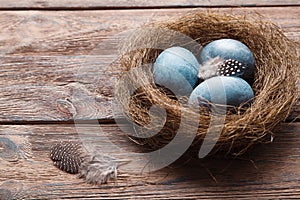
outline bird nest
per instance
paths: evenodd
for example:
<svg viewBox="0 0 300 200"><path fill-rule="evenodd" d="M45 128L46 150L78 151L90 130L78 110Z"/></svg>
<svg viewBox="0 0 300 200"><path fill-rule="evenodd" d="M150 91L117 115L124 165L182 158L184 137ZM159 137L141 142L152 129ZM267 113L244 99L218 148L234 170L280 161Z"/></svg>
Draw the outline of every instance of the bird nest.
<svg viewBox="0 0 300 200"><path fill-rule="evenodd" d="M299 45L285 36L280 28L271 22L263 20L261 16L234 15L221 13L193 12L175 19L144 25L140 30L135 30L124 44L118 64L126 69L116 90L116 98L127 117L136 125L135 133L129 137L141 145L146 145L155 150L160 149L173 142L174 138L179 130L183 131L186 137L194 137L193 142L191 146L199 148L205 139L215 147L212 153L222 150L232 153L242 153L254 144L272 141L274 127L285 120L289 114L298 97L297 82L299 78L299 56L297 50ZM228 38L239 40L248 46L253 53L256 60L256 69L254 83L252 87L255 95L253 102L249 108L242 108L228 109L225 117L206 108L195 109L188 107L186 99L189 97L178 97L171 92L154 84L152 70L153 63L162 50L174 46L184 47L199 55L200 48L213 40ZM151 109L155 106L163 109ZM215 120L224 117L224 120Z"/></svg>

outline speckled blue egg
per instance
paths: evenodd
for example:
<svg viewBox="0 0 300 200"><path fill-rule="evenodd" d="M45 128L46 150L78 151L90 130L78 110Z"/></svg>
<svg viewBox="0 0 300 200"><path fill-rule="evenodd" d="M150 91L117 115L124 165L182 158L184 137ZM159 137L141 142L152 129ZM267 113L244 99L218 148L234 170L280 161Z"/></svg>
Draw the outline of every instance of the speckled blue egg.
<svg viewBox="0 0 300 200"><path fill-rule="evenodd" d="M153 70L154 80L157 85L163 86L169 89L177 95L185 95L190 94L197 84L198 80L197 76L199 63L193 53L186 49L181 47L172 47L163 51L157 58L153 66Z"/></svg>
<svg viewBox="0 0 300 200"><path fill-rule="evenodd" d="M244 71L243 69L243 73L238 76L246 80L249 80L248 82L254 82L250 80L248 79L253 79L255 70L255 59L253 54L249 48L246 45L239 41L232 39L220 39L212 42L208 44L201 50L200 55L200 59L202 64L203 64L212 58L218 57L222 58L226 60L228 59L232 59L241 62L245 67Z"/></svg>
<svg viewBox="0 0 300 200"><path fill-rule="evenodd" d="M200 84L194 89L189 98L189 104L194 107L200 105L204 105L209 102L216 104L229 105L238 107L245 103L249 103L254 97L254 93L250 85L244 80L240 78L231 76L228 77L224 76L219 76L208 79Z"/></svg>

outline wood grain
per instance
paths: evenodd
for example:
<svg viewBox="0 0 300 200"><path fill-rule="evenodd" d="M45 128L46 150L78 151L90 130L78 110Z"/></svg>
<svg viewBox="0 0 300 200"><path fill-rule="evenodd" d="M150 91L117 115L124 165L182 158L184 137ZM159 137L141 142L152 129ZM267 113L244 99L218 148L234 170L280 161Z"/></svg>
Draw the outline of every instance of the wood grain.
<svg viewBox="0 0 300 200"><path fill-rule="evenodd" d="M299 1L295 0L284 0L286 1L278 0L250 0L246 1L240 0L229 0L225 1L221 0L192 0L194 1L186 0L168 0L170 1L156 0L149 1L143 0L136 0L132 1L126 0L108 0L104 1L98 0L85 0L84 2L80 0L38 0L22 0L24 1L10 0L11 1L0 0L0 8L5 9L30 8L28 9L37 8L55 9L72 8L83 9L90 8L88 9L111 8L142 8L165 7L196 7L203 6L207 7L216 6L266 6L299 5Z"/></svg>
<svg viewBox="0 0 300 200"><path fill-rule="evenodd" d="M147 162L141 162L128 169L125 165L120 167L118 180L99 186L88 185L74 175L67 174L54 167L48 155L51 145L61 140L84 141L86 149L110 155L118 159L140 160L133 152L146 152L127 138L124 124L112 124L113 114L113 93L116 81L122 70L118 68L111 69L110 65L117 57L118 44L127 36L122 32L134 29L147 22L167 19L192 11L188 9L165 9L183 7L203 7L260 6L256 8L221 8L209 9L222 12L245 13L259 13L281 26L288 37L300 42L299 11L300 2L296 0L251 0L247 1L235 0L212 0L180 1L176 0L164 1L159 0L149 1L108 0L104 1L89 0L85 1L73 0L38 0L8 1L0 0L0 9L9 11L0 11L0 92L0 199L214 199L300 199L300 122L282 124L276 129L273 143L256 145L244 155L235 159L221 155L212 158L181 160L169 167L150 173L143 170ZM299 102L287 121L300 121ZM87 120L88 124L79 124L83 120ZM40 10L62 10L60 11L31 11ZM102 119L100 126L95 119ZM197 10L208 11L202 8ZM76 124L70 124L75 120ZM106 9L101 11L96 9Z"/></svg>
<svg viewBox="0 0 300 200"><path fill-rule="evenodd" d="M67 174L55 168L48 156L50 146L57 141L64 140L76 141L80 138L91 141L90 145L97 148L113 157L130 159L130 151L140 152L141 150L127 138L117 125L111 124L101 124L102 130L110 141L124 150L120 151L113 146L104 146L102 136L96 131L99 125L78 125L77 129L72 125L0 125L0 137L14 136L21 138L27 137L31 145L32 157L25 159L23 158L14 163L0 158L0 194L5 195L12 194L15 198L72 199L139 199L143 198L156 199L222 199L226 198L235 199L288 199L300 197L300 145L300 123L283 124L276 132L274 142L267 145L257 145L245 155L234 160L220 155L214 158L207 158L203 160L193 159L186 163L178 162L170 167L158 171L154 173L141 173L144 163L135 167L132 172L125 172L120 167L118 180L101 186L93 186L84 183L74 175ZM81 128L85 133L77 132Z"/></svg>
<svg viewBox="0 0 300 200"><path fill-rule="evenodd" d="M0 89L1 93L0 100L0 123L53 122L66 122L74 120L113 119L112 106L112 99L115 83L122 69L111 68L110 64L117 58L118 46L126 35L124 31L132 30L147 22L166 19L189 12L189 9L163 9L161 10L133 10L111 11L62 11L58 12L42 11L5 11L0 13L0 26L2 26L0 34L0 53L1 57L0 82ZM228 9L215 9L221 12L244 13L252 13L257 12L281 26L289 38L300 41L299 12L299 7L286 7L284 8L250 8ZM299 116L299 111L291 116ZM202 12L207 9L197 9Z"/></svg>

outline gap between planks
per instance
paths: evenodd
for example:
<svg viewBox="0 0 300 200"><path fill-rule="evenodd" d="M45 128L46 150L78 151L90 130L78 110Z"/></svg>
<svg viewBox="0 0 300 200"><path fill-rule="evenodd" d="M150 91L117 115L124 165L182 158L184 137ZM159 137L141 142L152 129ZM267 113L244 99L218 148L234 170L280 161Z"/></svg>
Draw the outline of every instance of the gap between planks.
<svg viewBox="0 0 300 200"><path fill-rule="evenodd" d="M84 3L80 0L38 0L40 1L25 0L21 1L13 0L8 1L4 0L0 0L0 9L5 10L97 10L114 9L114 10L121 9L150 9L185 8L206 7L210 8L225 7L276 7L295 6L299 6L300 4L299 2L292 0L249 0L246 2L242 0L229 0L225 1L221 0L196 0L192 1L186 0L171 0L167 1L157 0L150 1L142 0L137 1L123 0L105 0L107 1L88 0L84 1Z"/></svg>
<svg viewBox="0 0 300 200"><path fill-rule="evenodd" d="M164 9L185 9L206 8L210 9L225 8L253 8L251 7L260 8L274 8L295 7L299 7L299 5L298 4L276 5L261 5L251 4L247 4L245 5L210 5L194 6L190 5L176 6L134 6L128 7L124 6L104 7L70 7L38 7L28 7L30 8L25 7L7 8L3 7L2 9L0 6L0 11L55 11L85 11L114 10L116 11L121 10L143 10Z"/></svg>

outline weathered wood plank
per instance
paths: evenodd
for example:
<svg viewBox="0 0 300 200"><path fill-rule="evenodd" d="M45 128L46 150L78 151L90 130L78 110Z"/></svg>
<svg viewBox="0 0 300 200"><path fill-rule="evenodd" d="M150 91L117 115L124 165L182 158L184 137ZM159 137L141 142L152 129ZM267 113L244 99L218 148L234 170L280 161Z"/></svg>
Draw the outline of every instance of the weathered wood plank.
<svg viewBox="0 0 300 200"><path fill-rule="evenodd" d="M99 57L80 57L45 57L41 59L41 57L27 57L25 61L23 57L8 58L11 63L3 65L0 81L1 101L8 103L0 105L1 115L1 121L20 121L66 121L74 119L95 119L101 116L102 119L106 118L113 119L111 107L112 95L116 77L120 71L116 70L113 71L109 69L111 57L107 57L103 56Z"/></svg>
<svg viewBox="0 0 300 200"><path fill-rule="evenodd" d="M57 12L36 11L0 12L1 27L0 40L1 67L0 72L0 111L0 123L35 121L67 121L75 119L112 119L112 97L116 80L122 69L111 69L110 63L117 58L117 47L122 38L119 33L138 27L146 22L165 19L190 11L186 9L166 9L160 10L113 11ZM269 19L280 25L284 30L287 36L298 41L300 40L300 33L298 11L299 7L288 7L284 8L256 8L232 9L217 9L221 12L245 13L257 12L263 14ZM299 116L298 112L292 116ZM198 9L203 11L206 9Z"/></svg>
<svg viewBox="0 0 300 200"><path fill-rule="evenodd" d="M130 10L108 11L60 11L56 12L46 11L5 11L1 12L1 23L3 27L0 36L2 45L1 50L1 54L18 55L52 56L55 55L59 56L66 55L90 55L93 50L97 47L101 46L101 55L115 55L116 52L111 50L110 48L116 49L116 45L120 43L120 38L119 34L125 31L131 30L136 28L147 22L164 20L194 11L189 9L158 9L153 10ZM300 7L287 7L285 8L235 8L205 9L196 9L195 11L214 11L237 14L245 14L252 15L258 13L264 15L266 19L270 20L282 27L288 37L300 42L299 20L298 13Z"/></svg>
<svg viewBox="0 0 300 200"><path fill-rule="evenodd" d="M74 175L67 174L56 169L48 157L49 149L52 143L62 140L72 140L77 141L82 134L77 131L73 125L20 125L14 126L4 125L0 126L0 138L9 137L15 144L20 144L26 137L31 145L31 156L26 159L21 158L16 162L10 162L3 158L3 148L0 152L0 171L0 194L16 193L17 197L30 198L63 199L67 198L90 199L132 199L150 198L161 199L209 199L213 198L222 199L226 198L237 199L245 198L252 199L260 198L271 199L291 199L300 197L300 145L300 123L283 124L276 132L274 142L267 145L257 145L244 156L234 160L229 158L225 158L220 155L214 158L207 158L203 160L193 159L186 164L179 162L171 167L150 173L140 174L145 162L132 168L136 173L123 171L120 167L118 180L101 186L92 186L84 183ZM108 154L117 158L130 159L130 152L137 151L137 146L131 143L117 125L100 125L111 142L124 149L120 151L113 146L103 146L103 139L97 131L98 125L84 126L79 126L86 136L93 139L91 145L99 145L99 151L107 150Z"/></svg>
<svg viewBox="0 0 300 200"><path fill-rule="evenodd" d="M134 7L135 8L172 7L193 7L206 6L204 7L213 6L269 6L292 5L300 5L299 1L295 0L284 0L286 1L278 0L250 0L246 2L242 0L229 0L225 1L219 0L195 0L191 1L187 0L171 0L167 1L159 0L148 1L144 0L138 0L133 1L125 0L109 0L105 1L95 0L87 0L83 2L79 0L38 0L40 1L32 0L26 0L20 1L12 0L10 1L0 0L0 8L4 9L29 8L81 8L79 9L90 8L88 9L95 8L130 8Z"/></svg>

